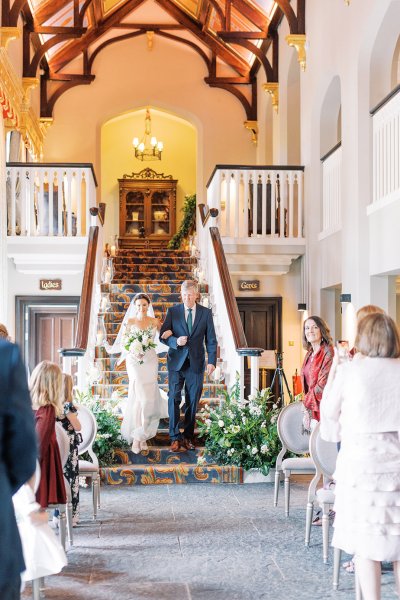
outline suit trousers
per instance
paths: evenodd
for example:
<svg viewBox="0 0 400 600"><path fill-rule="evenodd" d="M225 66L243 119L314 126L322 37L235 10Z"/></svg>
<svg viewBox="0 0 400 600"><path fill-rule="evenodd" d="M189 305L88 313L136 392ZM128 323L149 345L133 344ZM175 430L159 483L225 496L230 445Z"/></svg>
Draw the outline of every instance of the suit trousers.
<svg viewBox="0 0 400 600"><path fill-rule="evenodd" d="M21 578L19 574L11 577L9 581L3 586L0 585L0 596L1 600L19 600L20 598L21 582Z"/></svg>
<svg viewBox="0 0 400 600"><path fill-rule="evenodd" d="M175 371L169 370L168 374L169 380L168 410L169 412L169 434L172 441L181 438L179 427L180 419L181 392L185 384L184 434L184 437L190 439L194 436L195 423L197 408L202 393L204 376L204 372L196 373L191 370L189 359L186 359L182 367L179 371Z"/></svg>

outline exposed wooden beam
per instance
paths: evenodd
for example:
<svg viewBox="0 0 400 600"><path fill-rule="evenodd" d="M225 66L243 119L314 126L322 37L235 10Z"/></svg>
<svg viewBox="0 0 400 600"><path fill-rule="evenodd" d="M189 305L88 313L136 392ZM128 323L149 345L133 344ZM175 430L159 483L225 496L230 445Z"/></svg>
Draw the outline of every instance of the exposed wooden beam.
<svg viewBox="0 0 400 600"><path fill-rule="evenodd" d="M252 82L249 76L237 77L221 77L211 76L206 78L205 77L205 82L210 85L220 83L240 85L248 85Z"/></svg>
<svg viewBox="0 0 400 600"><path fill-rule="evenodd" d="M65 7L72 1L70 0L48 0L47 2L43 2L35 9L34 14L34 19L35 23L43 24Z"/></svg>
<svg viewBox="0 0 400 600"><path fill-rule="evenodd" d="M61 34L68 34L68 35L72 33L78 37L84 34L87 30L87 28L78 27L58 26L49 26L33 25L32 33L52 35Z"/></svg>
<svg viewBox="0 0 400 600"><path fill-rule="evenodd" d="M200 0L200 8L198 16L198 19L202 27L203 27L206 21L210 6L208 0Z"/></svg>
<svg viewBox="0 0 400 600"><path fill-rule="evenodd" d="M230 83L226 83L218 80L220 78L215 78L213 83L209 83L210 87L214 87L223 89L229 92L235 96L241 103L245 111L247 120L252 121L257 121L257 88L256 81L251 81L251 102L247 99L243 93L234 85Z"/></svg>
<svg viewBox="0 0 400 600"><path fill-rule="evenodd" d="M190 16L185 14L170 0L156 0L164 9L180 23L182 24L198 38L204 43L224 61L237 71L240 75L247 75L249 71L249 65L241 58L226 47L226 45L220 42L213 36L205 31L201 30L197 22L193 20Z"/></svg>
<svg viewBox="0 0 400 600"><path fill-rule="evenodd" d="M232 0L232 3L235 8L261 30L264 31L268 31L270 21L265 15L254 6L246 2L246 0Z"/></svg>
<svg viewBox="0 0 400 600"><path fill-rule="evenodd" d="M217 31L218 35L223 39L227 41L235 40L240 39L253 39L257 40L262 39L268 39L268 33L260 31L261 32L245 31Z"/></svg>
<svg viewBox="0 0 400 600"><path fill-rule="evenodd" d="M98 26L91 29L76 42L68 45L64 47L51 58L51 67L53 71L58 71L75 58L80 55L82 51L87 49L92 43L106 33L117 24L126 16L142 3L142 0L129 0L123 4L108 17L101 22Z"/></svg>

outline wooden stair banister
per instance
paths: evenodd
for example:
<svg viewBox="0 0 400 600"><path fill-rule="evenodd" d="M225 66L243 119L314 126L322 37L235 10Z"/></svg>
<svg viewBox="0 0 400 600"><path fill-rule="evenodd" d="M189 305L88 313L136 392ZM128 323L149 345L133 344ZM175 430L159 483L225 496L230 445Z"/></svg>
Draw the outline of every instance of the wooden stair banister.
<svg viewBox="0 0 400 600"><path fill-rule="evenodd" d="M252 393L259 388L259 358L263 352L263 348L249 348L247 342L242 322L240 316L225 254L218 226L208 226L212 246L223 296L236 354L241 357L240 367L241 391L241 397L244 398L244 357L250 357L251 369L251 391ZM209 208L206 204L199 204L199 211L202 225L205 231L207 229L206 225L210 216L215 218L218 214L218 209Z"/></svg>
<svg viewBox="0 0 400 600"><path fill-rule="evenodd" d="M74 348L63 348L59 350L61 356L66 357L83 356L87 350L90 319L94 286L94 280L96 264L96 259L99 231L99 226L93 226L89 227L88 244L82 286L82 291L78 314L77 329Z"/></svg>
<svg viewBox="0 0 400 600"><path fill-rule="evenodd" d="M225 255L218 227L209 227L210 234L214 250L219 276L220 278L231 327L235 343L236 349L243 348L247 348L247 343L234 292Z"/></svg>

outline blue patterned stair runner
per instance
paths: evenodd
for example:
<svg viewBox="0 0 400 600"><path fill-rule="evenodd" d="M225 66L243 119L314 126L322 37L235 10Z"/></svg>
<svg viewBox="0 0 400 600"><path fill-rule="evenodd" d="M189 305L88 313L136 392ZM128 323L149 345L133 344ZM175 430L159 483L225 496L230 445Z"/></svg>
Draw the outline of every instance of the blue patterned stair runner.
<svg viewBox="0 0 400 600"><path fill-rule="evenodd" d="M186 251L160 250L151 249L147 250L124 249L118 251L114 261L114 277L111 284L102 284L102 291L110 293L111 309L104 314L109 343L114 342L125 313L132 298L139 292L145 292L151 298L156 316L163 319L169 306L180 302L180 288L182 280L191 279L192 260ZM115 464L101 468L102 483L106 485L138 485L204 483L242 483L243 478L242 468L216 465L209 457L205 457L206 463L200 467L197 463L198 456L204 452L204 448L200 446L193 451L171 453L168 432L168 419L161 420L157 434L153 439L148 441L148 450L135 454L131 451L117 450L115 454ZM118 357L109 356L102 347L96 347L96 356L103 369L102 381L92 390L102 398L110 398L114 392L118 392L122 400L127 397L128 379L125 364L117 365ZM218 396L224 386L209 380L205 374L203 394L199 404L199 411L203 406L219 404ZM159 387L168 391L168 377L165 354L159 356ZM201 291L207 291L207 286L203 286Z"/></svg>

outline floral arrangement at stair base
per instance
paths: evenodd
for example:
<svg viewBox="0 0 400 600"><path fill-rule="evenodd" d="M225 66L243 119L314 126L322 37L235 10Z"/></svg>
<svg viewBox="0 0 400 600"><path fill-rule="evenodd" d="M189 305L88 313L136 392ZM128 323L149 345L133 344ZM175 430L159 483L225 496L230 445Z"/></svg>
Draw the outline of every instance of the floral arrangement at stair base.
<svg viewBox="0 0 400 600"><path fill-rule="evenodd" d="M281 447L277 431L277 420L279 412L277 405L273 403L273 395L270 388L266 388L242 401L240 399L240 385L238 377L230 392L223 391L225 399L218 408L207 407L202 410L202 421L198 422L200 434L204 438L206 451L218 464L240 466L246 470L257 469L264 475L268 475L270 468L275 466L276 459ZM199 457L199 464L204 464L204 457Z"/></svg>
<svg viewBox="0 0 400 600"><path fill-rule="evenodd" d="M183 214L183 218L178 231L171 239L168 244L168 248L178 250L181 246L183 240L188 238L192 234L195 229L196 219L196 194L191 195L186 195L182 209Z"/></svg>
<svg viewBox="0 0 400 600"><path fill-rule="evenodd" d="M93 449L98 458L100 466L109 466L113 464L115 450L120 449L124 450L129 448L127 442L122 438L121 433L120 420L117 414L114 412L117 405L120 401L120 397L114 397L109 400L102 400L97 396L93 395L91 389L85 392L75 392L77 402L88 407L93 413L96 419L97 425L97 432L95 440L93 444Z"/></svg>

